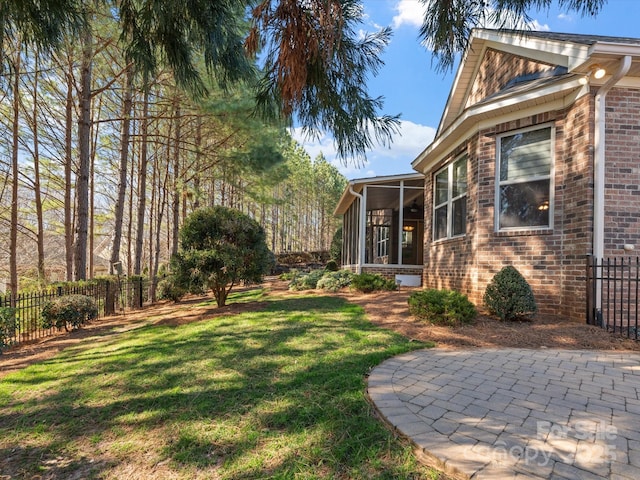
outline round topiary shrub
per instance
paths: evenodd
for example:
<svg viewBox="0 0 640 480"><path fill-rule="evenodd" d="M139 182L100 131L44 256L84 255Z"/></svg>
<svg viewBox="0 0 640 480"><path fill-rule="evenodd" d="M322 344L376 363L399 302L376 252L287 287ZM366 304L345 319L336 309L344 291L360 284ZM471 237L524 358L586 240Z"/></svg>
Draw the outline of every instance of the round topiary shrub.
<svg viewBox="0 0 640 480"><path fill-rule="evenodd" d="M339 270L339 266L337 262L335 260L332 260L328 261L325 267L325 270L328 271L334 272Z"/></svg>
<svg viewBox="0 0 640 480"><path fill-rule="evenodd" d="M408 299L409 310L412 315L422 320L441 325L451 325L471 323L477 313L475 306L468 300L467 296L455 291L430 289L412 293Z"/></svg>
<svg viewBox="0 0 640 480"><path fill-rule="evenodd" d="M534 314L538 310L533 293L529 284L516 268L512 266L506 266L495 275L486 289L483 300L485 305L491 314L497 315L502 320L512 320Z"/></svg>
<svg viewBox="0 0 640 480"><path fill-rule="evenodd" d="M84 295L72 294L58 297L44 305L42 312L42 328L51 328L64 329L69 332L69 328L73 329L77 329L86 322L97 317L98 311L95 301L91 297Z"/></svg>

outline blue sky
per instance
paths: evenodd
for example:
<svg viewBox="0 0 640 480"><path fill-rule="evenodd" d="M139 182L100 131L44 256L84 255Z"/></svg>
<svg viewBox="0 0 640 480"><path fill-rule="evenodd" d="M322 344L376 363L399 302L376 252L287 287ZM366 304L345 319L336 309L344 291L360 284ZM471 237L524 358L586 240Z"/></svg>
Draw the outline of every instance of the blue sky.
<svg viewBox="0 0 640 480"><path fill-rule="evenodd" d="M336 158L332 137L325 136L315 141L303 138L294 130L294 136L313 158L321 152L349 179L413 172L410 163L432 140L448 96L455 71L445 74L436 72L430 52L419 43L418 32L421 21L421 7L418 0L364 0L365 22L362 26L363 31L372 31L381 26L391 26L394 32L391 42L383 56L385 64L377 76L370 81L368 86L370 95L385 97L384 113L401 115L401 130L390 147L379 147L367 153L367 162L358 164L354 160L341 161ZM553 7L548 11L530 12L536 29L556 32L635 37L640 37L640 0L609 0L597 18L583 17L573 12L564 12Z"/></svg>

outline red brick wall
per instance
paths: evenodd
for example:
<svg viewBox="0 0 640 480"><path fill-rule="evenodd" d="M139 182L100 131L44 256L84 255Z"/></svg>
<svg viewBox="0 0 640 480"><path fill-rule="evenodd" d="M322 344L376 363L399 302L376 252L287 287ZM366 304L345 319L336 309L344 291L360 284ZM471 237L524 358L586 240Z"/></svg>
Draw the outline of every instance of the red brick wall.
<svg viewBox="0 0 640 480"><path fill-rule="evenodd" d="M499 91L510 81L519 76L536 72L549 70L556 67L553 65L532 61L529 59L507 53L501 52L488 48L480 66L473 84L465 107L471 106L481 101L494 93Z"/></svg>
<svg viewBox="0 0 640 480"><path fill-rule="evenodd" d="M637 256L640 252L640 91L627 89L613 88L606 97L606 151L605 212L605 256ZM636 250L624 251L624 244L634 245Z"/></svg>
<svg viewBox="0 0 640 480"><path fill-rule="evenodd" d="M468 151L467 235L461 238L435 242L431 241L433 174L441 165L427 175L425 181L426 198L425 203L425 270L423 276L423 286L430 288L448 288L463 291L476 305L481 305L484 292L492 277L504 266L513 265L522 273L532 287L541 313L558 315L584 322L584 289L585 254L590 253L592 230L591 210L593 198L591 169L593 126L590 121L593 104L593 96L585 96L566 110L527 117L482 131L467 141L460 149ZM496 135L522 128L551 123L555 128L554 224L551 230L532 230L516 232L495 232L494 225L496 147ZM460 152L456 152L441 164L449 163Z"/></svg>

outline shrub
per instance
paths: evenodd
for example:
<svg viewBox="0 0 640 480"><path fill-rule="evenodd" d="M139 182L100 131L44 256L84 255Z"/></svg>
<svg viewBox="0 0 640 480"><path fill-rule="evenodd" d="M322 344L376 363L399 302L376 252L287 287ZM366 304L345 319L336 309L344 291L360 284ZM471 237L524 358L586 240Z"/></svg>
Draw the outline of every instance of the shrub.
<svg viewBox="0 0 640 480"><path fill-rule="evenodd" d="M502 320L511 320L533 314L537 311L537 306L530 286L517 269L512 266L506 266L495 275L486 289L483 300L485 305L491 313L496 315Z"/></svg>
<svg viewBox="0 0 640 480"><path fill-rule="evenodd" d="M11 345L13 336L14 338L19 326L16 317L16 309L9 307L0 307L0 354L2 349Z"/></svg>
<svg viewBox="0 0 640 480"><path fill-rule="evenodd" d="M59 297L45 304L42 311L42 328L50 328L54 327L58 329L64 328L68 332L70 327L77 330L81 325L90 320L97 317L98 312L96 304L92 298L85 295L72 294Z"/></svg>
<svg viewBox="0 0 640 480"><path fill-rule="evenodd" d="M179 285L178 284L173 276L169 276L159 281L157 288L158 299L163 299L170 300L177 303L183 298L186 293L186 289Z"/></svg>
<svg viewBox="0 0 640 480"><path fill-rule="evenodd" d="M312 270L311 272L304 274L299 275L293 278L289 284L289 290L304 290L315 289L319 280L320 280L325 273L325 270Z"/></svg>
<svg viewBox="0 0 640 480"><path fill-rule="evenodd" d="M450 325L470 323L475 317L477 313L474 305L468 300L467 296L455 291L449 290L442 290L430 289L412 293L408 299L409 309L410 313L420 319L428 321L435 324Z"/></svg>
<svg viewBox="0 0 640 480"><path fill-rule="evenodd" d="M327 271L335 272L339 270L339 266L337 262L335 260L331 260L326 264L325 269Z"/></svg>
<svg viewBox="0 0 640 480"><path fill-rule="evenodd" d="M195 210L186 218L180 231L181 248L178 253L172 256L171 266L177 281L185 288L189 289L195 278L213 292L218 307L225 306L228 295L235 285L260 283L273 266L273 257L267 246L264 229L254 220L247 215L239 211L220 206Z"/></svg>
<svg viewBox="0 0 640 480"><path fill-rule="evenodd" d="M342 226L337 229L332 238L329 254L331 259L334 260L339 266L341 263L342 248L343 234L343 228Z"/></svg>
<svg viewBox="0 0 640 480"><path fill-rule="evenodd" d="M357 274L352 277L351 286L354 289L363 293L370 293L376 291L392 291L397 290L397 286L394 280L387 279L378 274L363 273Z"/></svg>
<svg viewBox="0 0 640 480"><path fill-rule="evenodd" d="M300 271L296 269L292 269L287 272L282 272L284 273L280 274L279 279L285 281L290 281L297 277L301 275Z"/></svg>
<svg viewBox="0 0 640 480"><path fill-rule="evenodd" d="M353 275L350 271L346 270L339 270L341 271L330 272L326 272L318 282L317 284L317 288L329 291L334 293L345 287L349 286L351 283Z"/></svg>

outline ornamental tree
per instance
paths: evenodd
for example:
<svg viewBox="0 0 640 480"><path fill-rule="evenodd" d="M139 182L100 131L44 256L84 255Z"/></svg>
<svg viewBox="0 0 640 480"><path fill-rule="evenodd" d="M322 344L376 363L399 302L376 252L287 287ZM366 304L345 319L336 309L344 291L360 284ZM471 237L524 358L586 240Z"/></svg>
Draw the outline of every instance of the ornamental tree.
<svg viewBox="0 0 640 480"><path fill-rule="evenodd" d="M177 283L190 290L204 286L212 291L219 308L225 306L228 295L234 286L240 283L249 284L260 283L273 264L273 256L267 247L264 230L257 222L239 211L219 206L197 210L187 217L180 232L180 249L172 259L172 268Z"/></svg>

